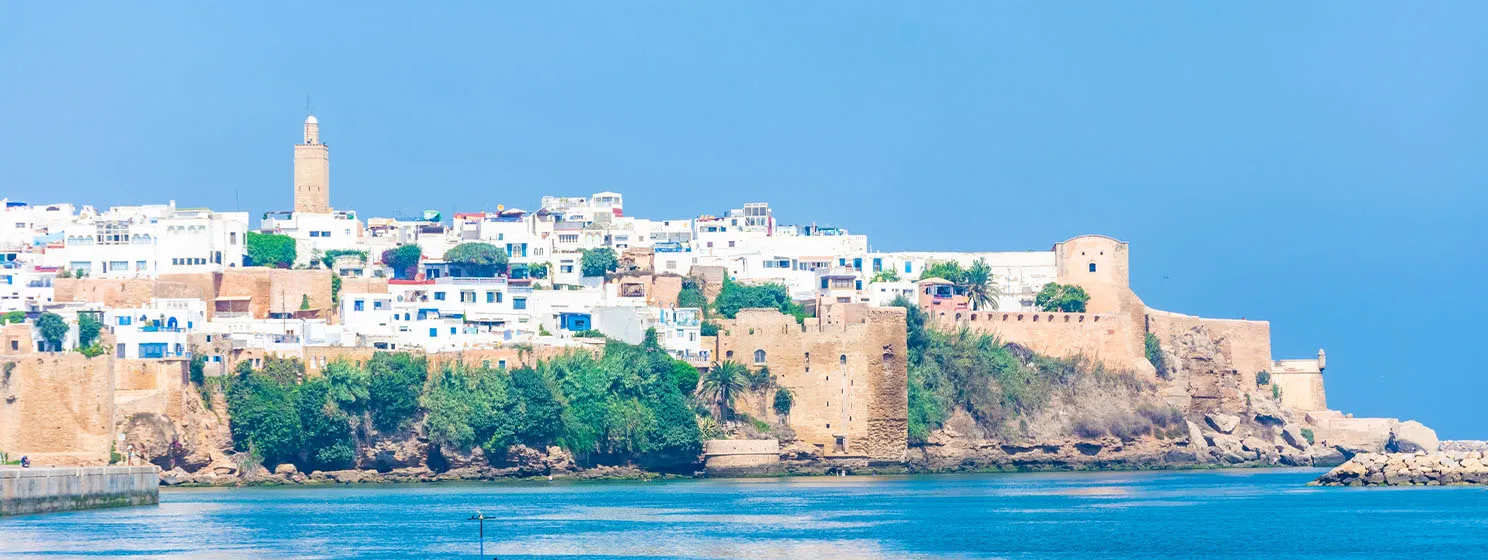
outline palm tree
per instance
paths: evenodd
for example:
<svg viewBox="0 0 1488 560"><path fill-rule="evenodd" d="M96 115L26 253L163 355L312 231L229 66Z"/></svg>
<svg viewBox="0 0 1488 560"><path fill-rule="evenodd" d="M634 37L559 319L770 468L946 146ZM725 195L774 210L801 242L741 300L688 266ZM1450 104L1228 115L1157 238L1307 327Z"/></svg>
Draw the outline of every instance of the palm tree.
<svg viewBox="0 0 1488 560"><path fill-rule="evenodd" d="M733 408L735 401L739 394L747 390L749 386L749 372L747 368L738 362L728 360L721 363L715 364L702 378L699 394L705 399L715 404L722 419L727 420L733 418Z"/></svg>
<svg viewBox="0 0 1488 560"><path fill-rule="evenodd" d="M990 266L984 259L977 259L965 272L962 282L962 287L965 291L973 310L987 309L994 310L998 309L997 298L1001 296L1001 291L993 282Z"/></svg>

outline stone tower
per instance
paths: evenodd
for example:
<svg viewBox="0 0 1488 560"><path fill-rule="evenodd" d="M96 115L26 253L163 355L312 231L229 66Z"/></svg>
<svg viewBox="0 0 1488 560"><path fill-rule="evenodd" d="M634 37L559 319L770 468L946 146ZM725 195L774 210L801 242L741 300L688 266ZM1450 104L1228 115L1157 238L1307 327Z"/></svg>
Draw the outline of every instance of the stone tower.
<svg viewBox="0 0 1488 560"><path fill-rule="evenodd" d="M304 213L328 213L332 210L329 205L329 160L328 147L320 142L318 121L314 115L307 117L304 124L304 142L295 146L294 159L294 211Z"/></svg>

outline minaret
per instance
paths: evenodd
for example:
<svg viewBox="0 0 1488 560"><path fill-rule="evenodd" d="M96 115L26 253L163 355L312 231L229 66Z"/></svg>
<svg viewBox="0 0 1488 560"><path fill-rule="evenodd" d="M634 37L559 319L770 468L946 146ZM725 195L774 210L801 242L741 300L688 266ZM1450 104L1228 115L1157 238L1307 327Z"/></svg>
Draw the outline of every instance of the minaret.
<svg viewBox="0 0 1488 560"><path fill-rule="evenodd" d="M329 204L329 162L328 147L320 141L318 121L315 116L309 115L304 124L304 143L295 146L294 159L294 212L328 214L331 210Z"/></svg>

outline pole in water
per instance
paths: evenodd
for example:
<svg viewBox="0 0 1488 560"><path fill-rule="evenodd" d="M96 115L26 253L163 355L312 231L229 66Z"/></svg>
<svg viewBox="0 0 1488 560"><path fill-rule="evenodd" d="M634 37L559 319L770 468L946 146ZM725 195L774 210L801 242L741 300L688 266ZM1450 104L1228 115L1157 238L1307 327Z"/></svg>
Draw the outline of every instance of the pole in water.
<svg viewBox="0 0 1488 560"><path fill-rule="evenodd" d="M475 514L467 520L477 520L479 523L479 558L484 559L484 521L486 518L478 509Z"/></svg>

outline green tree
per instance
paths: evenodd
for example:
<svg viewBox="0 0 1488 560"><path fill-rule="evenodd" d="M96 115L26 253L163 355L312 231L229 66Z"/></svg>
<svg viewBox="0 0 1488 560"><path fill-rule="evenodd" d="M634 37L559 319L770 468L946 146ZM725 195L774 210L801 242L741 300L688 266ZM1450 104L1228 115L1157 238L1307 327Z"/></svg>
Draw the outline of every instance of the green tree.
<svg viewBox="0 0 1488 560"><path fill-rule="evenodd" d="M102 328L102 324L97 314L93 313L79 313L78 317L79 339L79 347L85 347L92 346L96 340Z"/></svg>
<svg viewBox="0 0 1488 560"><path fill-rule="evenodd" d="M719 326L717 323L710 321L703 321L700 326L700 336L717 336L719 331Z"/></svg>
<svg viewBox="0 0 1488 560"><path fill-rule="evenodd" d="M48 349L54 351L59 351L70 329L62 316L49 312L44 312L37 318L35 325Z"/></svg>
<svg viewBox="0 0 1488 560"><path fill-rule="evenodd" d="M339 303L339 294L342 288L343 283L341 277L334 273L331 278L331 296L333 305Z"/></svg>
<svg viewBox="0 0 1488 560"><path fill-rule="evenodd" d="M249 231L246 236L246 265L280 268L291 268L297 258L295 240L287 235L258 233Z"/></svg>
<svg viewBox="0 0 1488 560"><path fill-rule="evenodd" d="M1066 312L1081 313L1085 312L1090 298L1084 289L1076 285L1064 285L1052 282L1045 285L1035 297L1035 304L1044 312Z"/></svg>
<svg viewBox="0 0 1488 560"><path fill-rule="evenodd" d="M419 408L419 400L427 375L426 359L405 353L377 352L368 363L369 377L369 403L373 424L380 431L388 432L396 430L415 415Z"/></svg>
<svg viewBox="0 0 1488 560"><path fill-rule="evenodd" d="M776 309L787 314L795 311L798 306L790 297L788 290L784 285L773 283L758 285L745 285L734 282L731 278L725 277L722 289L714 302L715 309L726 318L735 318L739 309L756 308Z"/></svg>
<svg viewBox="0 0 1488 560"><path fill-rule="evenodd" d="M921 280L932 278L941 278L959 285L964 282L967 271L960 266L958 262L954 261L942 261L932 263L923 270L920 275Z"/></svg>
<svg viewBox="0 0 1488 560"><path fill-rule="evenodd" d="M191 359L189 363L189 378L191 382L199 387L205 383L205 368L206 360L204 355L198 352L193 351Z"/></svg>
<svg viewBox="0 0 1488 560"><path fill-rule="evenodd" d="M26 316L24 312L20 311L11 311L3 315L3 319L0 319L0 324L7 323L17 324L25 322Z"/></svg>
<svg viewBox="0 0 1488 560"><path fill-rule="evenodd" d="M618 265L618 259L614 251L608 247L582 251L581 266L582 275L586 277L600 277L617 269Z"/></svg>
<svg viewBox="0 0 1488 560"><path fill-rule="evenodd" d="M320 260L326 269L333 269L335 261L341 257L346 256L356 256L363 264L367 264L368 252L364 250L340 249L331 249L326 251L320 256Z"/></svg>
<svg viewBox="0 0 1488 560"><path fill-rule="evenodd" d="M702 309L706 313L708 306L707 300L701 289L694 285L692 286L685 286L678 292L677 306L680 308L695 308Z"/></svg>
<svg viewBox="0 0 1488 560"><path fill-rule="evenodd" d="M733 418L734 414L734 405L739 395L748 390L750 383L748 377L750 372L743 364L729 360L716 364L701 378L700 394L706 401L713 403L719 412L720 417L726 420Z"/></svg>
<svg viewBox="0 0 1488 560"><path fill-rule="evenodd" d="M788 417L793 406L793 395L791 391L783 387L776 390L773 401L773 408L777 415L783 418Z"/></svg>
<svg viewBox="0 0 1488 560"><path fill-rule="evenodd" d="M697 391L700 375L696 367L684 361L678 360L673 360L671 370L672 378L679 392L684 395L692 395Z"/></svg>
<svg viewBox="0 0 1488 560"><path fill-rule="evenodd" d="M458 266L465 276L478 277L493 277L499 273L504 273L508 267L509 258L505 250L488 243L476 242L467 242L456 245L445 252L443 259L448 263Z"/></svg>
<svg viewBox="0 0 1488 560"><path fill-rule="evenodd" d="M900 280L899 274L894 269L884 269L877 273L872 277L871 282L877 283L880 282L896 282Z"/></svg>
<svg viewBox="0 0 1488 560"><path fill-rule="evenodd" d="M244 361L248 366L238 370L246 373L231 383L227 393L228 409L231 420L230 429L235 448L240 451L255 449L261 454L267 467L292 461L299 456L303 431L292 384L252 369L248 362Z"/></svg>
<svg viewBox="0 0 1488 560"><path fill-rule="evenodd" d="M416 275L419 262L422 256L422 250L418 244L406 244L395 248L384 251L380 257L382 263L392 269L395 277L401 279L410 279Z"/></svg>
<svg viewBox="0 0 1488 560"><path fill-rule="evenodd" d="M1001 294L1000 289L994 284L990 266L984 259L978 258L962 275L961 284L974 310L994 310L998 308L997 299Z"/></svg>
<svg viewBox="0 0 1488 560"><path fill-rule="evenodd" d="M303 311L311 309L310 298L309 300L308 294L302 294L302 300L299 309Z"/></svg>
<svg viewBox="0 0 1488 560"><path fill-rule="evenodd" d="M549 275L550 271L550 267L549 263L536 263L529 265L528 270L529 276L534 279L546 279Z"/></svg>

